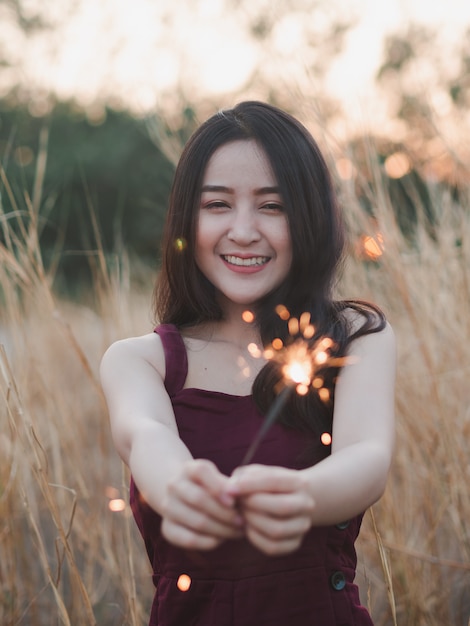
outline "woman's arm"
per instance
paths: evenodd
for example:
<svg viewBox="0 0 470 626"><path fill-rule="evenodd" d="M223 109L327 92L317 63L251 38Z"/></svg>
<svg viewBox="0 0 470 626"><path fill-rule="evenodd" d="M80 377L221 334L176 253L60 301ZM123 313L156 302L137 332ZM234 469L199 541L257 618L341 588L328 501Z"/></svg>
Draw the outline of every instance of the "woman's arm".
<svg viewBox="0 0 470 626"><path fill-rule="evenodd" d="M145 336L118 341L109 348L103 357L100 369L102 384L109 410L111 430L116 449L125 463L129 466L136 484L148 504L163 517L162 531L168 540L183 547L199 549L209 549L219 544L223 539L240 535L239 518L234 506L234 498L225 492L228 479L209 461L195 460L179 437L171 401L164 387L165 365L163 350L159 336L153 333Z"/></svg>
<svg viewBox="0 0 470 626"><path fill-rule="evenodd" d="M276 554L296 549L310 526L335 524L346 520L363 511L382 496L391 462L394 442L394 389L396 358L393 332L388 325L383 331L358 338L350 347L349 354L355 357L355 362L342 368L336 387L331 456L307 469L299 471L261 466L248 466L235 471L229 492L240 497L247 526L246 531L253 543L266 552Z"/></svg>

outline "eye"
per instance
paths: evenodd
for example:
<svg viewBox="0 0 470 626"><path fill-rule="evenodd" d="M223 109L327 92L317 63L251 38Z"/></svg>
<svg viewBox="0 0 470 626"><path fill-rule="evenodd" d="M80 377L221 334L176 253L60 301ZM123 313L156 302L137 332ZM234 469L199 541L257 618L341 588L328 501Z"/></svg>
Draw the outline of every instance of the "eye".
<svg viewBox="0 0 470 626"><path fill-rule="evenodd" d="M267 202L261 206L261 209L270 212L284 213L284 208L282 204L275 202Z"/></svg>
<svg viewBox="0 0 470 626"><path fill-rule="evenodd" d="M212 210L212 211L225 210L230 208L229 204L225 201L219 200L212 200L214 201L209 201L205 203L203 203L202 208Z"/></svg>

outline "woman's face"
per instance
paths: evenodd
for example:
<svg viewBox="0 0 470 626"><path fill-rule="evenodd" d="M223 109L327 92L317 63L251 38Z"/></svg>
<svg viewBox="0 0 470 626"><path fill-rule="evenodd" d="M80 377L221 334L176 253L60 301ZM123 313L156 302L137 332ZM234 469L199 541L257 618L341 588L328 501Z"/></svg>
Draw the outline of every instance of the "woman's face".
<svg viewBox="0 0 470 626"><path fill-rule="evenodd" d="M279 286L287 278L292 262L292 247L288 223L279 189L268 159L262 148L253 140L239 140L225 144L215 151L208 164L203 180L196 234L196 263L204 275L217 289L222 307L228 306L232 303L247 306L255 303Z"/></svg>

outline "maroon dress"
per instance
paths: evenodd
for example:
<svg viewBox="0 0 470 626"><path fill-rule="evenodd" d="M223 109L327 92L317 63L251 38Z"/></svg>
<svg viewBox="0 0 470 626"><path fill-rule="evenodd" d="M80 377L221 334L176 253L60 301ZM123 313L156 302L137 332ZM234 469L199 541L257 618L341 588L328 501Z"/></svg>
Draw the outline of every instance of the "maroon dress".
<svg viewBox="0 0 470 626"><path fill-rule="evenodd" d="M263 554L244 539L227 541L214 550L205 552L188 551L171 545L162 536L160 530L161 519L145 502L131 480L131 504L136 521L144 540L153 571L153 581L156 588L149 626L372 626L372 621L366 609L361 606L357 587L354 583L356 556L354 544L360 528L362 514L338 526L312 528L306 535L300 548L290 555L271 557ZM162 340L166 361L165 385L172 401L180 436L195 458L211 459L223 474L230 475L239 464L263 420L250 396L240 396L191 388L183 388L187 373L187 357L184 343L176 327L162 324L156 330ZM253 462L299 469L312 465L329 454L329 449L300 432L274 424L261 444ZM186 574L192 579L189 591L179 591L177 583L180 574Z"/></svg>

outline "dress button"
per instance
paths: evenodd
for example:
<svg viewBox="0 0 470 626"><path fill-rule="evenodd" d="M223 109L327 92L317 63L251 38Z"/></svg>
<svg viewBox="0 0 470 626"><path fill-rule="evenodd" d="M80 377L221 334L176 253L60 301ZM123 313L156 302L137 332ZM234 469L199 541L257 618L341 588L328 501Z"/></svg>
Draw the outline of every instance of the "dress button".
<svg viewBox="0 0 470 626"><path fill-rule="evenodd" d="M347 521L342 522L338 524L336 524L336 528L340 530L344 530L348 527L350 523L348 519Z"/></svg>
<svg viewBox="0 0 470 626"><path fill-rule="evenodd" d="M346 584L346 579L344 573L340 571L335 571L330 577L330 583L333 589L337 591L339 591L345 588Z"/></svg>

